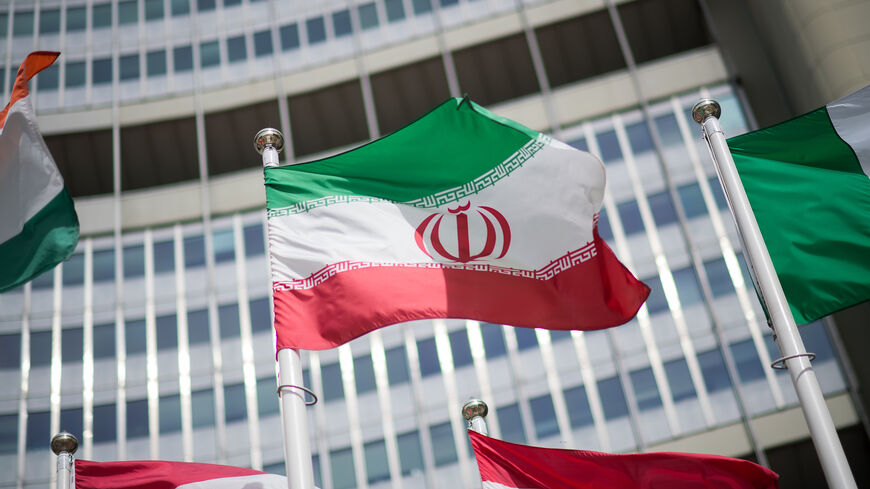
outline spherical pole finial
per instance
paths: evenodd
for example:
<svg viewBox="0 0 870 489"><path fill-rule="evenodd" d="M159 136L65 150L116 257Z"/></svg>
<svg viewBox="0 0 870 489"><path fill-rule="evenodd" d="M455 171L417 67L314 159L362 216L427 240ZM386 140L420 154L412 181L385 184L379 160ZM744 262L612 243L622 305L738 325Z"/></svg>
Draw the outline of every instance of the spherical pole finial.
<svg viewBox="0 0 870 489"><path fill-rule="evenodd" d="M57 455L64 453L74 454L77 450L78 446L78 441L76 437L70 433L63 431L53 437L50 444L51 450Z"/></svg>
<svg viewBox="0 0 870 489"><path fill-rule="evenodd" d="M254 140L254 145L256 150L259 154L263 154L264 150L268 147L273 147L276 151L280 152L283 150L285 141L282 133L278 129L272 128L264 128L257 133Z"/></svg>
<svg viewBox="0 0 870 489"><path fill-rule="evenodd" d="M469 399L462 407L462 413L465 420L471 422L474 417L486 417L488 413L488 407L486 403L479 399Z"/></svg>
<svg viewBox="0 0 870 489"><path fill-rule="evenodd" d="M692 114L693 118L698 124L702 124L709 117L714 117L718 119L721 115L721 108L718 102L712 99L703 99L695 104L692 109Z"/></svg>

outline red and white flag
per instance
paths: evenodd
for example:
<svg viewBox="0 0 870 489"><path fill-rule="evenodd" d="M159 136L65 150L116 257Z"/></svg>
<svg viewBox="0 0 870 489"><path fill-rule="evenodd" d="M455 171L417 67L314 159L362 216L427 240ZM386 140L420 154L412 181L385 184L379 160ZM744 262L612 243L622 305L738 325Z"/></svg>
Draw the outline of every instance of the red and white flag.
<svg viewBox="0 0 870 489"><path fill-rule="evenodd" d="M161 461L135 461L97 462L85 460L75 460L74 488L78 489L236 489L253 488L262 489L287 489L286 477L254 470L230 466L196 463Z"/></svg>
<svg viewBox="0 0 870 489"><path fill-rule="evenodd" d="M619 455L587 451L542 448L515 444L487 437L476 432L468 431L479 467L484 489L691 489L777 489L778 476L775 472L748 461L714 455L666 452Z"/></svg>

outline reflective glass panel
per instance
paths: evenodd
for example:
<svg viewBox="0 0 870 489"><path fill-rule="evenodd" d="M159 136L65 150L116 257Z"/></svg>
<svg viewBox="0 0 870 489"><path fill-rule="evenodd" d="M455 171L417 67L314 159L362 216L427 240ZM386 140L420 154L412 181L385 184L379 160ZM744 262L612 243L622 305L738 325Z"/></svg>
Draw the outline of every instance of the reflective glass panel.
<svg viewBox="0 0 870 489"><path fill-rule="evenodd" d="M519 328L514 328L516 336L518 348L521 351L533 348L538 346L537 336L535 330L530 328Z"/></svg>
<svg viewBox="0 0 870 489"><path fill-rule="evenodd" d="M79 439L82 439L83 419L83 408L67 408L61 409L60 416L60 430L69 432Z"/></svg>
<svg viewBox="0 0 870 489"><path fill-rule="evenodd" d="M149 21L152 20L162 19L164 16L164 4L163 0L145 0L145 19Z"/></svg>
<svg viewBox="0 0 870 489"><path fill-rule="evenodd" d="M367 354L353 359L354 369L354 374L356 389L358 394L362 394L368 392L376 390L376 386L375 375L373 367L373 363L371 355Z"/></svg>
<svg viewBox="0 0 870 489"><path fill-rule="evenodd" d="M388 22L393 22L401 20L405 18L405 13L404 6L402 0L385 0L385 4Z"/></svg>
<svg viewBox="0 0 870 489"><path fill-rule="evenodd" d="M145 259L144 254L144 245L135 245L131 246L123 247L123 263L124 279L144 276L144 263Z"/></svg>
<svg viewBox="0 0 870 489"><path fill-rule="evenodd" d="M178 347L177 326L177 319L175 314L168 314L170 315L158 316L156 319L156 337L158 350L174 349Z"/></svg>
<svg viewBox="0 0 870 489"><path fill-rule="evenodd" d="M76 7L68 8L66 14L66 28L67 32L71 32L85 30L87 21L86 7L82 6L83 7Z"/></svg>
<svg viewBox="0 0 870 489"><path fill-rule="evenodd" d="M52 342L51 331L41 331L37 332L31 332L30 337L30 363L32 367L48 366L51 362L51 356Z"/></svg>
<svg viewBox="0 0 870 489"><path fill-rule="evenodd" d="M655 222L657 226L663 226L677 222L677 216L668 191L664 191L648 196L648 200L653 216Z"/></svg>
<svg viewBox="0 0 870 489"><path fill-rule="evenodd" d="M651 367L644 369L630 372L630 378L637 402L638 408L642 411L660 407L662 403Z"/></svg>
<svg viewBox="0 0 870 489"><path fill-rule="evenodd" d="M473 363L467 331L463 328L449 333L449 339L455 368L459 368Z"/></svg>
<svg viewBox="0 0 870 489"><path fill-rule="evenodd" d="M250 300L249 306L251 317L251 324L252 332L268 332L272 330L271 315L270 316L268 298L263 298L259 299Z"/></svg>
<svg viewBox="0 0 870 489"><path fill-rule="evenodd" d="M270 30L263 31L255 32L253 37L254 41L254 52L257 57L269 55L273 53L273 44Z"/></svg>
<svg viewBox="0 0 870 489"><path fill-rule="evenodd" d="M188 340L190 345L193 345L201 343L208 343L210 339L210 335L208 314L207 309L188 311Z"/></svg>
<svg viewBox="0 0 870 489"><path fill-rule="evenodd" d="M68 88L72 88L84 86L86 79L86 66L85 62L68 62L66 65L66 73L65 86Z"/></svg>
<svg viewBox="0 0 870 489"><path fill-rule="evenodd" d="M415 15L419 15L424 14L432 11L431 0L413 0L412 3Z"/></svg>
<svg viewBox="0 0 870 489"><path fill-rule="evenodd" d="M60 9L56 8L51 9L43 9L40 13L40 18L39 25L40 23L39 33L44 34L57 33L60 29Z"/></svg>
<svg viewBox="0 0 870 489"><path fill-rule="evenodd" d="M724 258L720 258L715 260L705 262L704 266L710 285L713 296L718 297L734 293L735 290L725 263Z"/></svg>
<svg viewBox="0 0 870 489"><path fill-rule="evenodd" d="M516 403L506 406L496 408L496 413L502 433L502 439L510 442L524 444L527 440L524 429L524 425L519 407Z"/></svg>
<svg viewBox="0 0 870 489"><path fill-rule="evenodd" d="M673 399L676 402L696 397L696 394L688 366L684 358L679 358L664 363L665 372L667 376Z"/></svg>
<svg viewBox="0 0 870 489"><path fill-rule="evenodd" d="M430 426L430 435L436 467L446 465L457 461L457 454L452 430L449 422L439 424Z"/></svg>
<svg viewBox="0 0 870 489"><path fill-rule="evenodd" d="M732 388L731 384L726 366L721 353L718 349L713 349L698 354L697 356L704 380L707 391L711 393Z"/></svg>
<svg viewBox="0 0 870 489"><path fill-rule="evenodd" d="M689 219L708 214L699 183L692 183L677 187L677 191L687 218Z"/></svg>
<svg viewBox="0 0 870 489"><path fill-rule="evenodd" d="M174 67L174 71L179 72L191 71L193 68L193 57L192 46L188 46L175 47L173 51Z"/></svg>
<svg viewBox="0 0 870 489"><path fill-rule="evenodd" d="M50 413L46 411L44 412L29 412L26 422L27 429L26 438L26 447L28 451L34 450L41 451L46 451L51 438L50 427Z"/></svg>
<svg viewBox="0 0 870 489"><path fill-rule="evenodd" d="M697 278L694 267L690 264L689 267L673 271L672 274L677 288L680 301L683 306L689 306L698 303L702 301L702 293Z"/></svg>
<svg viewBox="0 0 870 489"><path fill-rule="evenodd" d="M127 0L118 2L118 19L119 25L132 24L138 21L138 0Z"/></svg>
<svg viewBox="0 0 870 489"><path fill-rule="evenodd" d="M137 354L146 352L146 323L144 319L139 319L137 320L129 320L125 321L125 343L127 355Z"/></svg>
<svg viewBox="0 0 870 489"><path fill-rule="evenodd" d="M179 394L171 394L173 395L160 396L158 405L159 417L159 429L161 434L181 431L181 407Z"/></svg>
<svg viewBox="0 0 870 489"><path fill-rule="evenodd" d="M245 60L247 56L246 49L246 42L244 36L235 36L227 39L227 51L229 63Z"/></svg>
<svg viewBox="0 0 870 489"><path fill-rule="evenodd" d="M170 0L171 12L173 16L177 16L189 14L190 10L190 5L189 0Z"/></svg>
<svg viewBox="0 0 870 489"><path fill-rule="evenodd" d="M192 423L193 428L208 427L214 426L215 422L214 390L210 388L201 390L191 392L191 401Z"/></svg>
<svg viewBox="0 0 870 489"><path fill-rule="evenodd" d="M93 333L93 351L94 359L115 358L115 323L95 325Z"/></svg>
<svg viewBox="0 0 870 489"><path fill-rule="evenodd" d="M598 381L598 389L601 400L604 413L606 419L610 420L628 415L628 408L620 379L616 376Z"/></svg>
<svg viewBox="0 0 870 489"><path fill-rule="evenodd" d="M615 130L610 130L596 135L597 140L601 154L601 158L605 163L622 159L622 153L619 145L617 136Z"/></svg>
<svg viewBox="0 0 870 489"><path fill-rule="evenodd" d="M139 62L139 54L133 54L119 57L120 75L120 79L121 81L138 79L140 75Z"/></svg>
<svg viewBox="0 0 870 489"><path fill-rule="evenodd" d="M159 242L155 242L153 247L154 263L154 271L157 273L174 271L174 243L171 241L161 241Z"/></svg>
<svg viewBox="0 0 870 489"><path fill-rule="evenodd" d="M17 414L8 414L0 415L0 454L15 454L17 451L18 427L18 415Z"/></svg>
<svg viewBox="0 0 870 489"><path fill-rule="evenodd" d="M277 397L277 385L274 377L269 377L265 378L257 379L257 389L258 411L259 417L276 414L279 412L279 401Z"/></svg>
<svg viewBox="0 0 870 489"><path fill-rule="evenodd" d="M434 338L429 338L422 340L417 340L417 345L419 360L421 375L424 377L440 373L441 371L439 359L437 353L436 343Z"/></svg>
<svg viewBox="0 0 870 489"><path fill-rule="evenodd" d="M204 237L200 235L184 237L184 259L186 268L191 268L205 265L205 250Z"/></svg>
<svg viewBox="0 0 870 489"><path fill-rule="evenodd" d="M375 3L371 3L361 5L357 8L359 9L360 23L363 30L374 28L379 24Z"/></svg>
<svg viewBox="0 0 870 489"><path fill-rule="evenodd" d="M111 4L102 4L92 6L92 28L98 28L109 27L111 24Z"/></svg>
<svg viewBox="0 0 870 489"><path fill-rule="evenodd" d="M61 346L62 361L64 364L77 363L82 363L83 359L83 328L80 327L76 328L66 328L62 329Z"/></svg>
<svg viewBox="0 0 870 489"><path fill-rule="evenodd" d="M201 67L204 68L220 65L220 49L218 41L210 41L200 43L200 57Z"/></svg>
<svg viewBox="0 0 870 489"><path fill-rule="evenodd" d="M751 339L748 339L740 342L729 344L731 351L740 380L745 383L757 380L765 379L764 371L757 351Z"/></svg>
<svg viewBox="0 0 870 489"><path fill-rule="evenodd" d="M244 420L247 414L244 385L242 382L235 384L224 386L225 416L226 423Z"/></svg>
<svg viewBox="0 0 870 489"><path fill-rule="evenodd" d="M572 428L579 428L593 424L593 419L586 391L583 385L564 390L564 394L570 422Z"/></svg>
<svg viewBox="0 0 870 489"><path fill-rule="evenodd" d="M59 67L55 64L46 68L36 76L37 87L41 90L57 90L59 86Z"/></svg>
<svg viewBox="0 0 870 489"><path fill-rule="evenodd" d="M298 48L300 45L299 33L297 24L293 23L293 24L286 25L279 27L279 32L281 43L281 47L283 51L286 51Z"/></svg>
<svg viewBox="0 0 870 489"><path fill-rule="evenodd" d="M167 72L166 52L163 50L148 52L146 56L146 66L148 77L165 75Z"/></svg>
<svg viewBox="0 0 870 489"><path fill-rule="evenodd" d="M559 433L555 410L550 394L530 399L529 403L531 411L534 414L533 419L537 438L545 438Z"/></svg>
<svg viewBox="0 0 870 489"><path fill-rule="evenodd" d="M259 256L265 254L264 237L262 224L258 223L256 224L248 225L243 228L245 251L245 255L249 257L254 256Z"/></svg>
<svg viewBox="0 0 870 489"><path fill-rule="evenodd" d="M84 253L74 253L63 263L62 272L63 285L79 285L83 284L84 274Z"/></svg>
<svg viewBox="0 0 870 489"><path fill-rule="evenodd" d="M625 128L633 154L638 154L653 150L654 148L651 136L648 128L645 122L638 122L638 123L627 125Z"/></svg>
<svg viewBox="0 0 870 489"><path fill-rule="evenodd" d="M344 449L330 451L330 460L331 472L333 480L333 487L336 489L351 489L356 487L355 470L354 462L351 447Z"/></svg>
<svg viewBox="0 0 870 489"><path fill-rule="evenodd" d="M383 440L372 441L364 444L364 454L366 467L367 479L370 484L388 480L390 479L389 469L385 441Z"/></svg>
<svg viewBox="0 0 870 489"><path fill-rule="evenodd" d="M213 246L215 257L215 262L219 263L233 260L235 255L234 252L234 242L233 229L229 228L230 229L217 230L213 232Z"/></svg>
<svg viewBox="0 0 870 489"><path fill-rule="evenodd" d="M128 401L126 407L126 416L127 438L130 439L148 436L149 427L148 426L148 407L146 399Z"/></svg>
<svg viewBox="0 0 870 489"><path fill-rule="evenodd" d="M12 333L10 334L4 334L0 335L0 352L4 352L0 357L0 369L16 369L20 368L21 358L21 333Z"/></svg>
<svg viewBox="0 0 870 489"><path fill-rule="evenodd" d="M503 326L490 323L481 323L480 327L483 339L486 358L490 359L499 357L506 354L506 347L503 330Z"/></svg>
<svg viewBox="0 0 870 489"><path fill-rule="evenodd" d="M617 204L617 210L625 233L627 236L644 231L644 226L637 202L635 200L631 200Z"/></svg>
<svg viewBox="0 0 870 489"><path fill-rule="evenodd" d="M112 442L116 441L116 421L117 417L116 406L113 402L112 404L96 405L93 408L93 419L100 422L93 422L93 440L95 443Z"/></svg>
<svg viewBox="0 0 870 489"><path fill-rule="evenodd" d="M654 314L660 312L668 310L668 305L666 297L662 288L661 282L658 276L648 277L642 280L649 286L651 290L648 298L645 304L650 314Z"/></svg>
<svg viewBox="0 0 870 489"><path fill-rule="evenodd" d="M107 249L93 252L93 282L114 281L115 277L115 264L114 249Z"/></svg>
<svg viewBox="0 0 870 489"><path fill-rule="evenodd" d="M317 17L306 20L306 26L309 44L314 44L325 41L326 37L325 23L323 17Z"/></svg>
<svg viewBox="0 0 870 489"><path fill-rule="evenodd" d="M239 337L241 332L240 330L239 311L238 304L227 304L218 306L219 330L222 339Z"/></svg>
<svg viewBox="0 0 870 489"><path fill-rule="evenodd" d="M397 440L401 472L404 477L415 472L422 472L424 468L422 449L421 445L419 431L414 431L398 435Z"/></svg>
<svg viewBox="0 0 870 489"><path fill-rule="evenodd" d="M344 398L344 393L340 367L339 363L333 363L329 364L321 365L321 373L323 388L323 397L324 401L330 401Z"/></svg>
<svg viewBox="0 0 870 489"><path fill-rule="evenodd" d="M350 11L345 9L332 13L332 19L335 37L341 37L349 35L352 31Z"/></svg>
<svg viewBox="0 0 870 489"><path fill-rule="evenodd" d="M385 352L388 378L390 385L393 386L408 382L409 378L409 369L404 345L400 345L386 350Z"/></svg>
<svg viewBox="0 0 870 489"><path fill-rule="evenodd" d="M13 24L13 36L28 36L34 34L34 29L35 15L34 11L16 11L15 14Z"/></svg>

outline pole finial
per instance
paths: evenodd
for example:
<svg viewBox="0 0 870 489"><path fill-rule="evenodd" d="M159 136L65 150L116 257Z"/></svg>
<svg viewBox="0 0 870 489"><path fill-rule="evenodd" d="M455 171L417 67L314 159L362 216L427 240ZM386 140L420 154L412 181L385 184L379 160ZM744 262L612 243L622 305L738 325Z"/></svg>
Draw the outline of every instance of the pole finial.
<svg viewBox="0 0 870 489"><path fill-rule="evenodd" d="M488 413L488 407L486 403L479 399L469 399L462 407L462 414L466 421L470 421L476 417L486 417Z"/></svg>
<svg viewBox="0 0 870 489"><path fill-rule="evenodd" d="M281 152L284 148L284 144L285 140L283 134L278 129L272 128L264 128L257 133L254 140L254 147L259 154L263 154L264 150L268 147L273 147L277 152Z"/></svg>
<svg viewBox="0 0 870 489"><path fill-rule="evenodd" d="M76 437L70 433L63 431L53 437L50 444L51 449L57 456L65 452L73 455L77 450L78 446L78 441Z"/></svg>
<svg viewBox="0 0 870 489"><path fill-rule="evenodd" d="M693 118L698 124L702 124L709 117L714 117L718 119L721 115L721 108L717 101L712 99L703 99L695 104L692 109L692 114Z"/></svg>

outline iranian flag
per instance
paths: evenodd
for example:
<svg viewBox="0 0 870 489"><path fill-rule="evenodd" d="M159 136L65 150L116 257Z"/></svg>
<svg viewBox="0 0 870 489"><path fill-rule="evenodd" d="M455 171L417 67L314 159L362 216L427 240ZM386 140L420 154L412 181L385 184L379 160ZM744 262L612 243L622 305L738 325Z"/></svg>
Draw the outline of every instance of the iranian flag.
<svg viewBox="0 0 870 489"><path fill-rule="evenodd" d="M808 323L839 310L870 299L870 85L854 93L807 114L773 126L729 139L728 145L796 323Z"/></svg>
<svg viewBox="0 0 870 489"><path fill-rule="evenodd" d="M244 468L231 466L197 463L158 461L151 460L142 461L97 462L85 460L75 460L74 485L75 489L252 489L287 489L287 477Z"/></svg>
<svg viewBox="0 0 870 489"><path fill-rule="evenodd" d="M71 254L78 242L79 226L72 200L66 190L61 176L39 131L29 93L28 82L38 73L52 64L60 53L54 52L37 52L29 54L19 68L9 103L0 114L0 292L13 288L52 268Z"/></svg>
<svg viewBox="0 0 870 489"><path fill-rule="evenodd" d="M278 348L328 349L385 325L424 318L465 318L516 326L556 329L598 329L622 324L634 316L650 291L618 261L596 231L596 221L603 197L605 178L603 164L595 157L494 114L466 99L450 99L403 129L351 151L309 163L265 169L271 263Z"/></svg>

